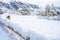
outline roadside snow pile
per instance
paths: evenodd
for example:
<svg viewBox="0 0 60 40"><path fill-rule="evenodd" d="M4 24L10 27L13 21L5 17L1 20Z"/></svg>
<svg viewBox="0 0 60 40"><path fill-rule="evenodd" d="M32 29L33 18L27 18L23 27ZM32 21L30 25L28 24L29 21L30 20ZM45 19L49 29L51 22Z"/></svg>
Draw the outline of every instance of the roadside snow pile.
<svg viewBox="0 0 60 40"><path fill-rule="evenodd" d="M36 39L41 40L39 39L44 40L59 40L60 38L60 21L49 20L45 19L38 19L38 17L36 16L21 16L13 14L11 15L9 14L4 14L2 15L0 20L4 23L7 25L11 26L12 27L17 31L23 35L24 37L29 36L31 40L38 40ZM6 18L8 15L10 15L11 20L10 18L10 20ZM2 19L3 20L1 20L1 19Z"/></svg>

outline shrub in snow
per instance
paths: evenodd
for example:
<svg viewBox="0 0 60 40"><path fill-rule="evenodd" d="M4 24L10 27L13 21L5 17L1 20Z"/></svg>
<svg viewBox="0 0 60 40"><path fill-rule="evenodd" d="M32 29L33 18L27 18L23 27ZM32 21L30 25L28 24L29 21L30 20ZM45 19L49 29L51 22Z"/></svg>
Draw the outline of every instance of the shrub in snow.
<svg viewBox="0 0 60 40"><path fill-rule="evenodd" d="M57 15L57 13L54 7L52 6L54 5L50 6L48 4L42 12L42 15L45 16L53 16Z"/></svg>

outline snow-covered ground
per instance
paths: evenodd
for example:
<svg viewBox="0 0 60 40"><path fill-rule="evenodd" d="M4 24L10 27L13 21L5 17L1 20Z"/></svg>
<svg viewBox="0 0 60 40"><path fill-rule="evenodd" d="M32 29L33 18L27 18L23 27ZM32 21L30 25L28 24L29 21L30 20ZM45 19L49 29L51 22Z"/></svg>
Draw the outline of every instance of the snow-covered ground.
<svg viewBox="0 0 60 40"><path fill-rule="evenodd" d="M40 13L41 9L44 9L45 6L48 4L51 5L53 4L54 6L58 6L59 7L60 6L60 0L55 1L55 0L34 0L32 1L32 0L3 0L4 1L0 0L0 1L2 1L2 3L7 3L7 4L10 4L10 1L13 2L14 1L14 3L16 4L15 1L19 2L18 1L20 1L23 2L23 5L25 1L27 4L26 4L28 6L30 2L30 4L35 4L36 6L39 5L40 9L37 9L35 10L35 8L34 9L32 9L33 11L32 11L29 9L29 11L32 14L28 16L26 15L25 16L21 15L21 13L18 12L22 10L16 10L16 13L15 13L15 9L14 9L15 6L13 7L10 5L12 8L11 10L10 9L5 8L5 6L7 7L8 5L5 5L5 6L3 5L3 7L0 8L0 9L2 9L3 13L2 14L0 14L0 40L22 40L22 39L20 39L20 36L19 35L15 35L16 33L15 32L17 32L20 33L24 37L26 38L26 37L30 37L30 40L60 40L60 16L54 16L54 17L45 17L45 16L36 15ZM11 30L5 26L6 25L13 28L14 29L14 31ZM10 19L7 18L8 15L10 15ZM19 5L21 5L20 3ZM18 14L20 14L19 16ZM5 13L3 14L3 13ZM6 24L4 25L4 24ZM14 31L16 31L14 32ZM17 5L18 6L18 5ZM31 6L31 5L30 5Z"/></svg>
<svg viewBox="0 0 60 40"><path fill-rule="evenodd" d="M11 40L13 39L9 38L9 36L3 28L5 26L0 23L0 40Z"/></svg>
<svg viewBox="0 0 60 40"><path fill-rule="evenodd" d="M29 36L31 40L60 40L60 21L49 20L45 19L39 19L38 16L24 16L13 14L11 15L11 14L4 13L6 14L1 15L0 19L1 17L0 21L1 19L2 22L3 23L14 28L14 29L23 35L24 37ZM7 20L7 18L8 15L12 16L11 17L10 21L8 18Z"/></svg>

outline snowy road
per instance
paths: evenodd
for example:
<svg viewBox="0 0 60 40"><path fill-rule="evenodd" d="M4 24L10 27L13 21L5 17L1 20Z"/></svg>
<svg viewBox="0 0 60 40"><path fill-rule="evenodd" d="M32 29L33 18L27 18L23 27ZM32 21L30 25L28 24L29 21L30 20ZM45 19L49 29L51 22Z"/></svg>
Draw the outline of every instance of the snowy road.
<svg viewBox="0 0 60 40"><path fill-rule="evenodd" d="M60 21L49 20L45 19L38 19L38 17L34 16L24 16L14 15L16 14L12 15L11 14L11 19L10 20L5 17L10 14L4 14L0 17L2 18L2 22L8 25L13 26L13 27L16 31L21 32L24 36L28 36L32 39L30 40L38 40L36 39L41 40L60 40Z"/></svg>

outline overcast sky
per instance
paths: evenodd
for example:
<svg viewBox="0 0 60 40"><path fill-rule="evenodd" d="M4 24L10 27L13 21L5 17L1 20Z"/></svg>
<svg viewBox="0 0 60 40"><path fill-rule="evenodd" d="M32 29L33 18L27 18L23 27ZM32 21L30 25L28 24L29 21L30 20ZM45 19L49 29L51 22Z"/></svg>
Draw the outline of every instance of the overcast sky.
<svg viewBox="0 0 60 40"><path fill-rule="evenodd" d="M59 6L60 4L60 0L17 0L15 1L20 1L32 4L41 5L39 6L44 6L48 4L54 4ZM0 1L4 1L7 2L11 0L0 0Z"/></svg>

